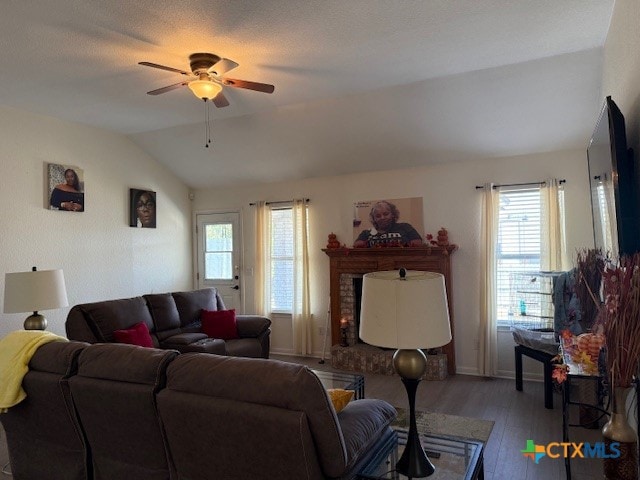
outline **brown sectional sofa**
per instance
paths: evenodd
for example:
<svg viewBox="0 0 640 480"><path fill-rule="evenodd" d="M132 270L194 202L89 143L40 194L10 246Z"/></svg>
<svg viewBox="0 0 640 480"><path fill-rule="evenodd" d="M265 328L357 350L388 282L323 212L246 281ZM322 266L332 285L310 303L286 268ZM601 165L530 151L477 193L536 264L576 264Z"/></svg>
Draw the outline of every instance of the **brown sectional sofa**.
<svg viewBox="0 0 640 480"><path fill-rule="evenodd" d="M6 431L11 467L16 480L41 478L79 480L87 479L104 480L134 478L138 480L177 479L208 480L273 479L292 480L352 479L367 461L395 436L389 425L396 415L395 409L383 400L365 399L353 401L337 415L317 376L305 366L273 360L234 357L153 349L121 344L96 344L52 342L43 346L35 353L23 382L28 397L0 417Z"/></svg>
<svg viewBox="0 0 640 480"><path fill-rule="evenodd" d="M224 304L216 289L211 288L194 291L152 294L126 299L111 300L77 305L70 310L65 325L67 337L72 340L94 343L114 343L113 331L124 329L143 321L149 329L155 347L163 349L173 349L182 352L198 352L222 355L269 358L271 320L265 317L254 315L236 315L238 334L240 338L227 340L209 338L201 330L200 314L202 310L225 310Z"/></svg>
<svg viewBox="0 0 640 480"><path fill-rule="evenodd" d="M0 419L5 430L13 479L79 480L92 478L87 446L71 398L68 379L76 373L78 355L88 344L77 342L53 342L41 346L35 353L29 364L29 371L23 379L22 386L27 395L26 400L9 409L8 413L0 413Z"/></svg>

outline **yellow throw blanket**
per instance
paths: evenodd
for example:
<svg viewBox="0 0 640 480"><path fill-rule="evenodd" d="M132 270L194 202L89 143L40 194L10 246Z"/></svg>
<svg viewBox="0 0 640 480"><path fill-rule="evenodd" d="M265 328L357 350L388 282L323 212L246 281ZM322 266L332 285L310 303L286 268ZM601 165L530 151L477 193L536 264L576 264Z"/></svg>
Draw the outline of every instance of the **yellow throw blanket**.
<svg viewBox="0 0 640 480"><path fill-rule="evenodd" d="M21 402L27 396L22 387L23 376L28 372L28 366L32 357L41 345L54 341L68 341L67 339L46 331L34 330L19 330L10 333L0 340L0 413L5 413L7 409Z"/></svg>

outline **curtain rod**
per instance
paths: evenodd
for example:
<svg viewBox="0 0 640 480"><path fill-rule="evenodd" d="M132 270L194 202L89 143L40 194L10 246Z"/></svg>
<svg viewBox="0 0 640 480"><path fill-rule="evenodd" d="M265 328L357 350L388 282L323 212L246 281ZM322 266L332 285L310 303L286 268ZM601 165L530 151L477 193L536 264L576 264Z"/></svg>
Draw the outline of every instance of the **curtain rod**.
<svg viewBox="0 0 640 480"><path fill-rule="evenodd" d="M277 201L265 202L266 205L276 204L291 203L295 200L287 200L285 201ZM255 206L256 204L256 202L252 202L248 204L251 206ZM310 200L309 198L305 198L304 201L306 202L310 202Z"/></svg>
<svg viewBox="0 0 640 480"><path fill-rule="evenodd" d="M546 181L540 181L538 182L517 183L509 184L501 184L493 185L494 189L502 187L526 186L531 185L537 185L541 186L546 185ZM475 188L478 189L485 189L484 185L476 185ZM562 179L558 181L559 184L563 184L566 183L566 179Z"/></svg>

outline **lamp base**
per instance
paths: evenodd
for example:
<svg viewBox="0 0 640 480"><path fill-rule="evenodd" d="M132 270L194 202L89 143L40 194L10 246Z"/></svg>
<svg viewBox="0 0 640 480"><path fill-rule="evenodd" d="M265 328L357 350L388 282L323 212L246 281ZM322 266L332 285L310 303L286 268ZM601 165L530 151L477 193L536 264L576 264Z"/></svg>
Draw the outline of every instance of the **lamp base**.
<svg viewBox="0 0 640 480"><path fill-rule="evenodd" d="M421 444L417 429L415 411L415 398L418 385L426 369L426 358L422 350L408 350L398 349L394 355L393 360L396 371L402 378L408 396L410 415L409 431L404 452L396 464L396 471L410 478L422 478L430 476L435 472L435 468L428 458Z"/></svg>
<svg viewBox="0 0 640 480"><path fill-rule="evenodd" d="M47 321L45 317L37 312L35 312L27 318L24 323L24 330L46 330L47 325Z"/></svg>

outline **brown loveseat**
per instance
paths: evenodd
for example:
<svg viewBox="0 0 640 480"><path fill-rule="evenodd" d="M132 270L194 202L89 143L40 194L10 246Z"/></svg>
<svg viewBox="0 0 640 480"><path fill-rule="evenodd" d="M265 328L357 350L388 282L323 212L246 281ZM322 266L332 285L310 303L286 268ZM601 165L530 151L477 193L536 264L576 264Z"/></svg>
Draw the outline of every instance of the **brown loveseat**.
<svg viewBox="0 0 640 480"><path fill-rule="evenodd" d="M53 342L39 348L30 363L30 369L22 382L28 397L0 417L6 432L11 467L16 480L31 479L109 480L131 478L139 480L207 479L226 480L289 480L352 479L380 448L393 441L394 434L389 425L396 415L395 409L383 400L365 399L353 401L337 414L317 376L305 366L273 360L241 358L153 349L121 344L94 344Z"/></svg>
<svg viewBox="0 0 640 480"><path fill-rule="evenodd" d="M216 289L211 288L194 291L152 294L126 299L111 300L77 305L70 310L65 325L67 337L72 340L82 341L90 343L111 343L115 341L112 333L116 330L126 329L140 322L144 322L149 329L153 343L156 348L177 350L181 352L193 352L212 353L220 355L269 358L271 320L265 317L253 315L236 315L238 338L226 340L210 338L201 331L200 315L202 310L225 310L224 304Z"/></svg>

